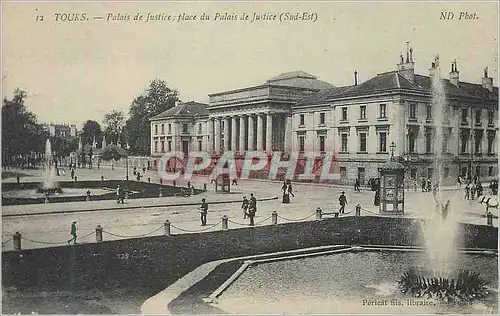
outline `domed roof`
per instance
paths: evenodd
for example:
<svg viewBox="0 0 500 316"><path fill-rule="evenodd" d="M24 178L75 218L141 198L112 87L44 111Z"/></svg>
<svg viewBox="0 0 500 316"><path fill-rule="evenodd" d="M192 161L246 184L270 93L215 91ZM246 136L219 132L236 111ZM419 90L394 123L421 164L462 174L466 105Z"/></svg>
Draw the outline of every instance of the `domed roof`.
<svg viewBox="0 0 500 316"><path fill-rule="evenodd" d="M380 169L387 170L397 170L404 169L404 167L401 163L391 160L383 164L380 168Z"/></svg>
<svg viewBox="0 0 500 316"><path fill-rule="evenodd" d="M315 76L300 70L297 71L289 72L278 75L269 79L266 83L269 84L281 86L289 86L293 87L306 88L316 90L322 90L334 88L335 86L327 82L320 80Z"/></svg>

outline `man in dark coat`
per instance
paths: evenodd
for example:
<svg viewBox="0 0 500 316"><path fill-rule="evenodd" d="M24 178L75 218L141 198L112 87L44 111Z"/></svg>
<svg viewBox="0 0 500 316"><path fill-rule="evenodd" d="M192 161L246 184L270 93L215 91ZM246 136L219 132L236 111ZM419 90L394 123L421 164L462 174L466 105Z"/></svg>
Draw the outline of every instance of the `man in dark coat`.
<svg viewBox="0 0 500 316"><path fill-rule="evenodd" d="M249 226L254 226L254 219L256 212L257 208L256 207L256 200L252 193L251 196L249 203L248 212L248 216L250 220L250 222Z"/></svg>
<svg viewBox="0 0 500 316"><path fill-rule="evenodd" d="M71 227L71 232L72 238L68 241L68 245L72 240L73 242L73 244L77 244L77 232L76 221L73 221Z"/></svg>
<svg viewBox="0 0 500 316"><path fill-rule="evenodd" d="M252 192L250 195L251 196L250 199L250 205L252 205L253 203L255 210L256 213L257 209L257 201Z"/></svg>
<svg viewBox="0 0 500 316"><path fill-rule="evenodd" d="M202 202L200 208L200 214L201 222L201 226L206 226L207 217L208 209L208 204L205 199L204 197L202 200Z"/></svg>
<svg viewBox="0 0 500 316"><path fill-rule="evenodd" d="M340 206L339 213L343 214L345 211L345 206L348 204L347 201L344 190L339 197L339 202Z"/></svg>

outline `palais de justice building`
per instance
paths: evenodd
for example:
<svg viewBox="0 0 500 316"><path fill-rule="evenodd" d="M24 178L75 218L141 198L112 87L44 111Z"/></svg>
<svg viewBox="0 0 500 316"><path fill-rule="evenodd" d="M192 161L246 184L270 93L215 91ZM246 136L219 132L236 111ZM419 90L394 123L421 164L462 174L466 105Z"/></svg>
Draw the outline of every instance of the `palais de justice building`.
<svg viewBox="0 0 500 316"><path fill-rule="evenodd" d="M226 151L233 151L236 155L255 150L270 153L274 151L291 152L331 152L335 154L343 182L351 182L358 177L363 182L378 175L378 167L390 158L390 143L395 143L394 155L407 164L408 175L415 179L432 177L434 173L433 162L435 158L437 111L433 109L432 92L432 79L440 67L438 58L432 63L427 75L415 74L412 50L408 49L406 56L400 56L396 70L381 73L366 81L358 84L356 71L353 85L337 87L303 71L290 72L273 77L261 85L211 94L208 105L195 102L184 103L151 118L151 155L155 166L163 153L169 151L207 151L217 156ZM442 145L445 152L443 174L446 182L455 181L458 175L477 174L484 180L498 176L497 136L498 128L498 88L493 86L493 79L488 77L487 68L478 72L478 83L460 82L458 66L455 61L450 67L449 78L441 80L446 98L443 114Z"/></svg>

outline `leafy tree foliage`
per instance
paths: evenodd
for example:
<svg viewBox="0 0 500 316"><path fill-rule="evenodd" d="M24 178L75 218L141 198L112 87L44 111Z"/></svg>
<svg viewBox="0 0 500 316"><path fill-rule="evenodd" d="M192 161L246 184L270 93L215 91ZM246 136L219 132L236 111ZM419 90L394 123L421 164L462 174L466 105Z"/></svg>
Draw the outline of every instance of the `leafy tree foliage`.
<svg viewBox="0 0 500 316"><path fill-rule="evenodd" d="M149 119L173 107L179 100L178 91L171 89L168 85L166 81L157 78L151 81L147 89L140 95L133 100L130 106L129 113L129 118L126 123L125 129L130 146L129 152L134 155L148 156L150 153L150 147L151 131Z"/></svg>
<svg viewBox="0 0 500 316"><path fill-rule="evenodd" d="M104 125L105 127L104 131L106 138L107 145L112 143L116 144L120 141L123 143L122 133L125 125L125 120L124 115L122 111L114 110L104 115Z"/></svg>
<svg viewBox="0 0 500 316"><path fill-rule="evenodd" d="M82 144L88 144L92 145L95 137L95 139L97 144L100 145L102 141L102 137L103 135L101 127L99 123L93 120L87 120L84 124L82 131Z"/></svg>
<svg viewBox="0 0 500 316"><path fill-rule="evenodd" d="M49 134L44 130L43 126L37 123L36 116L28 110L25 104L27 93L21 89L16 89L11 100L4 98L3 102L2 111L2 159L4 166L10 166L17 165L23 167L28 161L32 153L44 153L45 141Z"/></svg>

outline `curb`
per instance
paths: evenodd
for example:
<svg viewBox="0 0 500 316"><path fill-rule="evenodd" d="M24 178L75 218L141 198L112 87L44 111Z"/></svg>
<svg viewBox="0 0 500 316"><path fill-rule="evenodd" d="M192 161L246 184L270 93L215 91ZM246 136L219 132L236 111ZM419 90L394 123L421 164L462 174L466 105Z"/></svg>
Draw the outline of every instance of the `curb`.
<svg viewBox="0 0 500 316"><path fill-rule="evenodd" d="M194 203L186 203L164 204L156 205L136 206L120 207L104 208L100 208L84 210L55 211L32 213L6 214L8 215L2 214L2 218L7 217L29 216L36 215L64 214L73 213L87 212L104 211L114 211L123 210L138 209L153 208L164 207L187 206L195 206L201 204L198 202ZM211 202L208 204L220 204L241 203L241 200L230 200L228 201L219 201ZM257 199L257 201L265 201L276 200L279 198L276 196L267 198Z"/></svg>

